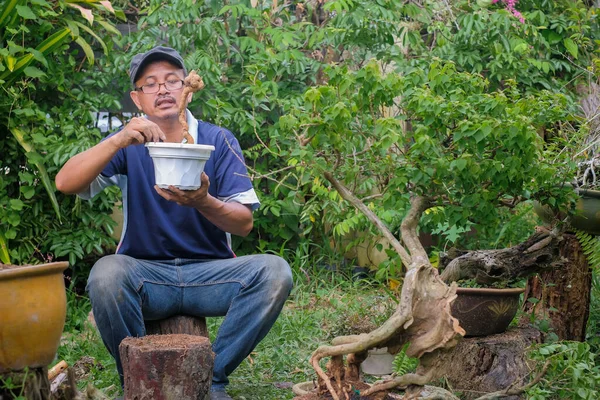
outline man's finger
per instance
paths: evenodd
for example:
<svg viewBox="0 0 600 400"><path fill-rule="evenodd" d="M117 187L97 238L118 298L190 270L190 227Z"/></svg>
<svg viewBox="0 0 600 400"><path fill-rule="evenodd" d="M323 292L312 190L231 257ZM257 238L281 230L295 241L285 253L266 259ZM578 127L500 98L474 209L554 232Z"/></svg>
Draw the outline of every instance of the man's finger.
<svg viewBox="0 0 600 400"><path fill-rule="evenodd" d="M167 200L171 201L171 199L172 195L166 190L164 190L155 185L154 187L157 193L162 197Z"/></svg>
<svg viewBox="0 0 600 400"><path fill-rule="evenodd" d="M202 172L201 177L201 184L204 186L206 183L208 186L209 182L210 184L208 175L204 172Z"/></svg>

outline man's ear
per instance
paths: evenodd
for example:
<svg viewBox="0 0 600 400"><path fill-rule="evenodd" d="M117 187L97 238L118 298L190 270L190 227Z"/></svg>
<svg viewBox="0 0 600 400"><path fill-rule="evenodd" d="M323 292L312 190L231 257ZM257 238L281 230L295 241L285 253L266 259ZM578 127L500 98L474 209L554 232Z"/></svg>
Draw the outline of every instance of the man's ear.
<svg viewBox="0 0 600 400"><path fill-rule="evenodd" d="M187 100L187 104L189 104L192 100L193 96L193 92L190 92L188 95Z"/></svg>
<svg viewBox="0 0 600 400"><path fill-rule="evenodd" d="M130 96L132 100L140 111L143 111L141 105L139 98L139 92L136 90L132 90L134 91L130 91Z"/></svg>

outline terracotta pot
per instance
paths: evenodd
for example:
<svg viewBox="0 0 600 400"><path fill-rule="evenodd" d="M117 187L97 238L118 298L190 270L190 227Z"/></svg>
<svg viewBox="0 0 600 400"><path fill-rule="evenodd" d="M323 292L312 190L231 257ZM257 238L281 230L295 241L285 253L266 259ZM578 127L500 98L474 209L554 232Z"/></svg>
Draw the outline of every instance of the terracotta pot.
<svg viewBox="0 0 600 400"><path fill-rule="evenodd" d="M505 331L515 316L519 306L520 300L520 294L524 292L525 288L505 289L471 288L458 288L457 291L458 296L451 306L452 315L459 320L460 325L466 332L466 336L484 336L501 333Z"/></svg>
<svg viewBox="0 0 600 400"><path fill-rule="evenodd" d="M66 316L66 297L63 274L62 273L68 266L68 262L51 263L0 270L0 372L8 370L21 370L26 367L34 368L47 366L53 361L60 342Z"/></svg>
<svg viewBox="0 0 600 400"><path fill-rule="evenodd" d="M588 189L579 189L578 193L580 197L577 202L576 207L576 214L568 219L569 224L574 228L595 235L600 235L600 191ZM563 219L566 215L555 215L547 205L543 205L538 202L534 202L534 210L539 217L546 223L551 223L558 219Z"/></svg>

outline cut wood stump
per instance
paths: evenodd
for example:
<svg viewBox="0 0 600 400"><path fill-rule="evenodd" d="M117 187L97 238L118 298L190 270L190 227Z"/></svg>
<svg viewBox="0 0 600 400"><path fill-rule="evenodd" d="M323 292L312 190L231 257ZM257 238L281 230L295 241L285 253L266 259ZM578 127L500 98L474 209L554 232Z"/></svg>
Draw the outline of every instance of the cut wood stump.
<svg viewBox="0 0 600 400"><path fill-rule="evenodd" d="M466 400L476 398L486 393L494 392L506 389L512 385L518 387L527 384L529 379L532 375L532 365L527 356L527 350L532 344L541 343L543 335L535 328L515 328L503 333L482 337L464 338L451 350L441 353L437 353L436 357L422 358L420 367L428 371L433 369L435 373L435 378L445 378L454 392L462 392L461 398ZM513 400L521 398L518 396L510 396L504 398Z"/></svg>
<svg viewBox="0 0 600 400"><path fill-rule="evenodd" d="M126 338L120 343L119 350L123 367L125 396L125 400L209 400L214 358L209 339L205 337L182 334L168 334L166 335L151 335L138 338Z"/></svg>

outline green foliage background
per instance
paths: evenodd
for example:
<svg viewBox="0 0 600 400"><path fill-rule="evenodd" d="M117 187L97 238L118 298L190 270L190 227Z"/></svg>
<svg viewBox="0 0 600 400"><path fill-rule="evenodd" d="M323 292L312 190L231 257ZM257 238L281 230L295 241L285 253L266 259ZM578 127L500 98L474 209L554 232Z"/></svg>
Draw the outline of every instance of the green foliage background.
<svg viewBox="0 0 600 400"><path fill-rule="evenodd" d="M526 19L523 24L506 10L503 3L460 1L335 0L324 2L226 1L140 2L137 15L129 14L130 4L114 2L115 12L97 2L80 3L96 17L91 24L80 10L62 2L35 1L18 3L1 26L0 74L11 70L11 59L31 55L31 68L3 80L0 147L2 151L0 205L2 254L14 264L67 258L83 276L91 261L112 248L110 211L120 195L112 190L89 202L54 192L53 176L68 157L93 145L102 137L93 115L97 111L119 111L124 94L129 90L126 70L132 55L162 42L180 50L189 69L198 69L207 85L189 106L197 117L226 127L238 135L263 206L255 215L255 231L236 243L238 253L287 250L319 255L325 264L339 262L344 251L359 241L350 232L372 230L364 218L342 201L321 174L331 170L396 232L407 207L410 193L426 193L434 204L422 220L422 230L440 235L442 242L474 247L503 247L528 234L522 207L506 208L531 199L543 199L555 207L570 200L556 185L572 173L572 149L587 129L577 115L578 89L597 79L597 11L582 1L519 1L517 6ZM63 28L70 33L43 55L36 46ZM113 25L123 22L127 11L130 34L118 35ZM385 275L394 261L382 266ZM463 234L476 229L476 238Z"/></svg>
<svg viewBox="0 0 600 400"><path fill-rule="evenodd" d="M505 8L505 2L454 0L336 0L322 1L226 0L122 1L6 0L0 6L0 261L20 264L69 259L75 281L84 280L93 261L114 249L112 211L121 194L110 189L89 202L55 192L53 177L67 159L101 140L96 112L111 111L125 122L121 101L130 89L126 70L133 55L160 43L175 47L185 56L186 67L200 71L207 88L197 94L190 108L197 117L227 127L240 138L253 182L263 205L255 215L255 229L249 237L236 240L238 254L270 251L294 260L295 274L305 274L318 264L338 264L346 250L363 240L352 232L375 233L364 217L343 201L322 176L327 170L347 186L396 233L413 193L429 196L432 206L422 218L420 230L439 236L438 247L452 244L473 248L504 247L524 239L536 221L531 212L530 200L539 199L556 208L568 206L572 195L559 184L570 179L589 127L579 114L577 103L589 85L598 81L598 10L588 1L519 0L516 7L524 16L523 24ZM530 395L539 399L563 389L569 398L591 398L599 370L586 345L561 344L538 349L534 356L555 360L549 373L566 381L558 390L551 382L531 388ZM379 277L398 277L399 261L393 257L380 266ZM314 322L312 313L302 320Z"/></svg>

